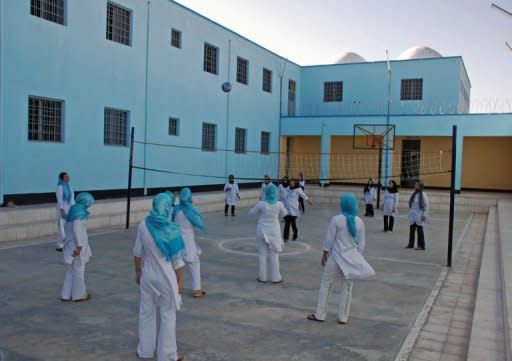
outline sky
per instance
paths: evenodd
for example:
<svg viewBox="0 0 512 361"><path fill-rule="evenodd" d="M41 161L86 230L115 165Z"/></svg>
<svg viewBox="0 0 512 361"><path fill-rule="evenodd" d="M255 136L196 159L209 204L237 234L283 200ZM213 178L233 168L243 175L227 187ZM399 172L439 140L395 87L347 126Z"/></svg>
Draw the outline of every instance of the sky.
<svg viewBox="0 0 512 361"><path fill-rule="evenodd" d="M512 43L512 17L490 7L491 2L481 0L183 0L175 1L213 20L270 50L301 65L329 64L337 54L349 51L356 52L369 61L385 60L385 49L389 51L390 59L396 59L404 50L417 45L429 46L445 56L462 56L471 82L471 103L473 112L497 112L512 111L512 52L504 45L505 41ZM496 0L496 4L512 12L512 0Z"/></svg>

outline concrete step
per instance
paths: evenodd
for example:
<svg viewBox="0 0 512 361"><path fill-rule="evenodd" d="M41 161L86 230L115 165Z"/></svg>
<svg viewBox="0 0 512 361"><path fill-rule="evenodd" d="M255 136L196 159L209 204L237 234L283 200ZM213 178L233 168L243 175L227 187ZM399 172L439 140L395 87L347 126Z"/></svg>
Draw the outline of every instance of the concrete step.
<svg viewBox="0 0 512 361"><path fill-rule="evenodd" d="M501 361L505 360L504 334L502 292L500 252L498 226L497 207L491 207L489 211L484 241L473 317L470 340L468 350L468 361L479 361L483 360L496 361Z"/></svg>
<svg viewBox="0 0 512 361"><path fill-rule="evenodd" d="M499 245L499 251L501 268L502 290L503 316L505 341L504 346L507 361L512 361L512 275L512 200L506 199L501 199L498 203L498 221Z"/></svg>

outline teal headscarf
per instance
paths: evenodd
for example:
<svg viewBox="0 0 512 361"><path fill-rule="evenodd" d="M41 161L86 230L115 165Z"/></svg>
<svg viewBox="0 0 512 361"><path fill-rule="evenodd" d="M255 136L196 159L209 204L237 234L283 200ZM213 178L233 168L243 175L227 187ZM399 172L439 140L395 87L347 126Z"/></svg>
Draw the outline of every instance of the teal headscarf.
<svg viewBox="0 0 512 361"><path fill-rule="evenodd" d="M180 210L183 211L184 215L193 226L204 232L205 228L202 216L199 210L191 204L192 198L192 193L190 188L186 187L181 190L179 194L179 198L180 204L173 208L172 217L173 222L177 214Z"/></svg>
<svg viewBox="0 0 512 361"><path fill-rule="evenodd" d="M63 198L65 202L69 205L71 201L71 196L72 194L71 189L69 183L66 182L59 177L58 178L58 185L62 186L63 190Z"/></svg>
<svg viewBox="0 0 512 361"><path fill-rule="evenodd" d="M352 193L346 193L341 196L340 201L340 206L342 213L346 218L349 232L355 240L356 244L359 243L359 234L358 234L355 222L355 218L358 214L359 210L358 203L356 196Z"/></svg>
<svg viewBox="0 0 512 361"><path fill-rule="evenodd" d="M174 266L177 261L185 257L185 246L178 226L169 219L169 214L172 204L172 200L170 196L164 193L159 193L153 200L153 209L145 219L145 223L156 244L163 254L166 260L173 263Z"/></svg>
<svg viewBox="0 0 512 361"><path fill-rule="evenodd" d="M272 205L277 203L279 196L279 190L274 184L270 183L266 185L265 192L265 202L266 202Z"/></svg>
<svg viewBox="0 0 512 361"><path fill-rule="evenodd" d="M90 213L87 209L93 205L95 201L94 197L90 193L86 192L80 192L75 198L75 203L69 210L66 216L66 221L71 222L77 220L82 220L87 219Z"/></svg>

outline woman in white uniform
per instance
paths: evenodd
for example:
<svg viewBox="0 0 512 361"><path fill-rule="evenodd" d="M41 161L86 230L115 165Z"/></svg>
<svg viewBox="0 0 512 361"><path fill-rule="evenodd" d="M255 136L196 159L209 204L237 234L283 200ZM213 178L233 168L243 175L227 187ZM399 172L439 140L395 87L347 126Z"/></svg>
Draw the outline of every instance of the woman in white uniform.
<svg viewBox="0 0 512 361"><path fill-rule="evenodd" d="M333 217L328 227L324 242L321 263L324 269L321 281L316 312L307 316L307 319L314 321L324 321L326 317L326 308L329 295L333 288L333 284L338 278L342 283L338 316L339 323L346 324L349 316L353 283L353 279L360 279L372 276L375 272L362 256L365 248L365 229L363 221L358 216L358 204L356 196L352 193L346 193L340 199L341 214Z"/></svg>
<svg viewBox="0 0 512 361"><path fill-rule="evenodd" d="M184 241L186 250L185 263L189 273L192 291L192 296L198 298L203 296L207 293L202 290L200 264L201 249L195 237L194 227L204 232L205 228L202 216L199 210L192 205L192 191L187 187L181 190L179 194L179 204L173 208L172 215L172 219L180 228L182 237Z"/></svg>
<svg viewBox="0 0 512 361"><path fill-rule="evenodd" d="M409 203L409 213L408 217L410 226L409 242L406 248L414 248L415 240L415 232L417 232L418 238L416 250L425 250L425 242L423 226L428 222L428 213L429 203L428 198L424 191L424 183L419 179L415 184L415 189L410 198Z"/></svg>
<svg viewBox="0 0 512 361"><path fill-rule="evenodd" d="M398 206L399 198L398 186L394 180L390 180L388 186L384 192L383 203L384 225L384 232L388 231L393 232L394 223L394 219L396 215Z"/></svg>
<svg viewBox="0 0 512 361"><path fill-rule="evenodd" d="M260 195L259 200L265 200L265 190L267 185L271 183L271 181L269 175L265 174L264 177L264 181L261 185Z"/></svg>
<svg viewBox="0 0 512 361"><path fill-rule="evenodd" d="M279 256L283 249L283 241L281 234L279 219L284 216L287 212L283 204L278 200L279 196L279 190L273 183L266 186L265 195L265 199L259 202L249 211L249 215L259 215L256 232L259 262L258 282L267 282L267 256L270 260L270 278L273 283L279 283L283 281L280 273Z"/></svg>
<svg viewBox="0 0 512 361"><path fill-rule="evenodd" d="M235 181L233 175L229 175L228 180L224 187L225 195L225 216L228 216L228 210L231 206L231 216L235 216L235 210L237 202L240 198L238 185Z"/></svg>
<svg viewBox="0 0 512 361"><path fill-rule="evenodd" d="M57 236L56 251L62 251L64 246L65 238L65 218L68 211L71 206L75 204L73 188L69 185L70 179L69 175L65 172L61 172L58 177L58 182L56 192L56 196L57 204L56 208L57 230Z"/></svg>
<svg viewBox="0 0 512 361"><path fill-rule="evenodd" d="M297 183L296 179L291 179L289 188L285 204L287 211L287 215L285 216L284 239L286 242L289 238L289 231L291 226L293 233L293 238L294 242L298 237L298 229L296 224L296 220L301 214L299 202L299 199L302 198L308 202L311 206L312 202L311 201Z"/></svg>
<svg viewBox="0 0 512 361"><path fill-rule="evenodd" d="M373 184L373 180L369 179L367 183L364 187L363 189L362 198L366 205L365 214L365 216L373 217L374 215L374 204L376 200L377 196L377 193L375 188Z"/></svg>
<svg viewBox="0 0 512 361"><path fill-rule="evenodd" d="M86 292L85 278L85 266L92 254L88 241L88 237L86 227L87 220L89 215L88 208L93 205L95 200L91 194L86 192L82 192L77 195L76 202L69 210L66 216L66 240L64 244L63 254L65 263L68 265L61 291L61 301L87 301L92 297Z"/></svg>
<svg viewBox="0 0 512 361"><path fill-rule="evenodd" d="M164 193L160 193L153 200L153 209L145 219L139 224L136 241L133 249L135 269L135 282L140 285L140 301L138 330L139 342L136 355L140 358L153 358L156 349L157 361L183 360L183 356L177 354L176 333L176 312L181 306L181 296L178 291L179 287L176 275L176 271L184 266L185 246L178 226L168 218L172 203L171 197ZM157 338L157 306L160 310L160 325Z"/></svg>

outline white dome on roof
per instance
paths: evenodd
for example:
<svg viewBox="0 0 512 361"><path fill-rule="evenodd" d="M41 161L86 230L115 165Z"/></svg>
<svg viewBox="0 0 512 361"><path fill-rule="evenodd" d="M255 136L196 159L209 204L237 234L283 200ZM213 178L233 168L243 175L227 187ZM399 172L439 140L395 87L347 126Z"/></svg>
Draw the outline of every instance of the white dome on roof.
<svg viewBox="0 0 512 361"><path fill-rule="evenodd" d="M398 60L420 59L431 58L438 58L443 56L440 53L433 49L429 47L425 46L416 46L408 49L401 54L400 55L397 59Z"/></svg>
<svg viewBox="0 0 512 361"><path fill-rule="evenodd" d="M357 63L366 62L366 59L365 59L360 55L354 52L346 52L341 54L334 57L333 63L338 64Z"/></svg>

